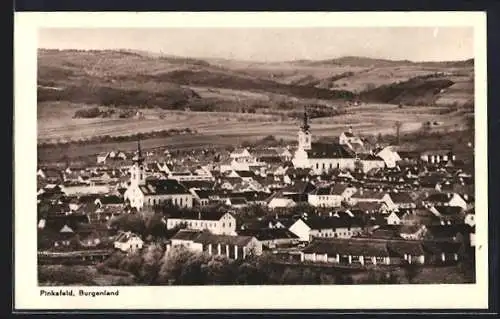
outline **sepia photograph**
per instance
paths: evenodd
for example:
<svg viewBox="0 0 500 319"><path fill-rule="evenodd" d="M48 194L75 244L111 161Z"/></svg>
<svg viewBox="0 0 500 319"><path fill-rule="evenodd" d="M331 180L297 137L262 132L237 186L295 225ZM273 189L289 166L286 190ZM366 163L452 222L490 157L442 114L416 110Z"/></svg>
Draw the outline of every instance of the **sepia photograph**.
<svg viewBox="0 0 500 319"><path fill-rule="evenodd" d="M16 211L16 226L37 231L28 239L36 248L29 260L36 260L36 296L66 296L118 298L122 289L134 287L233 286L241 290L257 286L394 287L445 286L476 285L478 273L488 266L483 254L475 256L487 243L476 239L476 197L480 197L479 227L487 227L486 194L477 193L477 186L485 187L486 173L475 168L484 161L484 127L477 125L478 112L486 112L485 96L478 105L477 74L477 63L487 63L478 53L475 25L466 23L446 25L436 19L435 24L407 25L362 24L295 26L139 26L60 25L36 27L35 79L36 149L30 154L37 168L23 174L36 181L36 218L19 221ZM483 269L476 262L481 255Z"/></svg>

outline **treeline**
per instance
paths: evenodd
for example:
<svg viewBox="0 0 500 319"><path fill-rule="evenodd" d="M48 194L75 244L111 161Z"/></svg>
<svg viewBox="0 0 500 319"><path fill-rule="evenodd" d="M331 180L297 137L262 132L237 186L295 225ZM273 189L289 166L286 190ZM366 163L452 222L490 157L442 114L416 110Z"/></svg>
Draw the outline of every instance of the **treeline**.
<svg viewBox="0 0 500 319"><path fill-rule="evenodd" d="M97 266L98 270L103 273L109 273L115 270L127 272L133 274L137 282L143 285L284 285L353 284L397 284L406 279L396 272L376 270L367 271L363 278L356 279L352 274L341 271L335 272L322 270L314 267L297 267L280 265L271 255L249 256L244 260L232 260L222 256L211 256L205 253L192 251L181 247L175 247L167 250L158 244L152 244L143 250L127 254L118 253L113 255L105 261Z"/></svg>
<svg viewBox="0 0 500 319"><path fill-rule="evenodd" d="M431 105L435 102L435 97L441 90L449 87L455 83L453 81L446 79L434 79L435 76L431 75L430 75L413 78L407 81L395 84L389 84L365 91L359 94L360 99L365 102L377 102L395 104L424 105Z"/></svg>
<svg viewBox="0 0 500 319"><path fill-rule="evenodd" d="M208 70L177 70L174 71L145 76L144 80L153 80L161 82L165 81L182 85L205 86L221 88L281 94L302 98L333 99L351 98L355 95L350 91L338 90L332 90L324 89L308 86L282 84L275 81L251 78L220 72L216 72Z"/></svg>
<svg viewBox="0 0 500 319"><path fill-rule="evenodd" d="M94 108L89 108L77 110L74 115L73 118L91 118L104 117L108 117L112 116L115 112L115 110L111 109L105 110L101 110L101 109L97 107L92 107Z"/></svg>
<svg viewBox="0 0 500 319"><path fill-rule="evenodd" d="M143 132L127 135L120 135L116 136L106 135L94 136L87 138L62 142L51 143L45 142L37 144L39 147L62 146L66 146L70 144L84 145L105 143L124 142L136 141L139 139L144 140L142 139L160 138L180 135L191 134L196 134L197 130L189 128L185 128L183 129L173 129L153 131L147 132Z"/></svg>
<svg viewBox="0 0 500 319"><path fill-rule="evenodd" d="M144 90L120 89L113 87L98 85L94 86L89 83L76 86L70 86L57 90L53 90L42 87L38 87L38 102L51 101L70 101L74 103L80 103L118 107L118 108L131 105L142 108L151 108L158 107L163 109L182 110L189 104L190 100L200 98L194 91L187 89L179 88L171 89L159 92L155 92Z"/></svg>

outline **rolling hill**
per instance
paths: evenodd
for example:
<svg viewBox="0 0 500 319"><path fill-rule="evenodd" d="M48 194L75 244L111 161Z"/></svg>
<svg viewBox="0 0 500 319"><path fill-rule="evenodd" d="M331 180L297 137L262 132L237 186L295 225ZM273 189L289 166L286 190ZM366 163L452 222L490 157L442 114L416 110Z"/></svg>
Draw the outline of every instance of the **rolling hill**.
<svg viewBox="0 0 500 319"><path fill-rule="evenodd" d="M392 132L393 121L404 121L403 131L418 130L422 121L440 121L445 129L454 130L462 128L464 115L473 112L474 82L474 61L426 62L396 61L358 57L347 57L318 61L255 62L218 59L186 58L140 51L122 50L52 50L40 49L38 55L38 126L39 142L50 143L87 139L95 135L121 135L173 128L192 128L214 141L228 131L233 136L257 138L272 134L284 138L294 138L298 115L302 114L304 107L314 107L316 134L326 136L334 134L349 124L359 128L360 132L370 134ZM103 114L115 114L108 118L74 118L75 112L89 107L114 110ZM140 108L145 115L145 119L121 118L123 112L133 113ZM361 102L360 106L352 106L354 101ZM399 109L398 104L404 105L405 109Z"/></svg>

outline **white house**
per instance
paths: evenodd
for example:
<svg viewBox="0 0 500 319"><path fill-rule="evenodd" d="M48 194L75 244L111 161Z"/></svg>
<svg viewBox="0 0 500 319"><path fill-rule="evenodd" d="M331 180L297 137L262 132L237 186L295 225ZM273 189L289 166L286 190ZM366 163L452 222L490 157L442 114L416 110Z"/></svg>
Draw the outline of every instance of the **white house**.
<svg viewBox="0 0 500 319"><path fill-rule="evenodd" d="M364 145L363 141L357 136L353 134L352 127L349 127L348 131L344 132L343 131L339 137L339 144L348 146L351 150L353 150L357 152L358 150L363 149Z"/></svg>
<svg viewBox="0 0 500 319"><path fill-rule="evenodd" d="M468 208L468 204L459 194L455 193L447 193L439 192L430 195L423 200L424 205L433 206L452 206L459 207L465 210Z"/></svg>
<svg viewBox="0 0 500 319"><path fill-rule="evenodd" d="M268 206L270 209L281 208L293 207L296 206L296 202L289 198L280 197L276 197L274 198L273 198L269 201Z"/></svg>
<svg viewBox="0 0 500 319"><path fill-rule="evenodd" d="M200 230L207 230L214 234L227 235L236 235L236 219L231 213L220 210L215 210L217 211L184 212L169 216L166 221L167 223L167 229L171 229L183 224L189 229Z"/></svg>
<svg viewBox="0 0 500 319"><path fill-rule="evenodd" d="M144 244L143 240L137 235L131 232L121 232L123 233L119 234L115 240L114 245L115 248L125 252L129 252L142 249L142 248Z"/></svg>
<svg viewBox="0 0 500 319"><path fill-rule="evenodd" d="M335 184L324 187L320 187L316 189L312 192L308 194L308 203L313 206L318 207L341 207L341 202L347 200L356 192L356 188L353 187L346 184Z"/></svg>
<svg viewBox="0 0 500 319"><path fill-rule="evenodd" d="M379 151L376 155L381 158L382 158L388 168L393 168L395 167L397 162L401 160L401 158L397 152L395 151L393 146L388 146Z"/></svg>
<svg viewBox="0 0 500 319"><path fill-rule="evenodd" d="M171 238L171 247L177 247L181 246L194 251L207 253L209 255L214 255L225 256L230 259L238 260L239 259L244 259L251 255L262 255L262 245L255 237L247 236L241 236L215 235L210 233L184 230L181 230Z"/></svg>
<svg viewBox="0 0 500 319"><path fill-rule="evenodd" d="M287 229L299 237L300 241L309 241L310 237L310 232L311 228L301 219L299 218Z"/></svg>
<svg viewBox="0 0 500 319"><path fill-rule="evenodd" d="M391 197L388 193L379 191L375 191L363 190L361 187L356 193L351 196L350 201L351 205L356 205L357 203L366 202L384 202L387 206L389 210L395 209L396 207Z"/></svg>

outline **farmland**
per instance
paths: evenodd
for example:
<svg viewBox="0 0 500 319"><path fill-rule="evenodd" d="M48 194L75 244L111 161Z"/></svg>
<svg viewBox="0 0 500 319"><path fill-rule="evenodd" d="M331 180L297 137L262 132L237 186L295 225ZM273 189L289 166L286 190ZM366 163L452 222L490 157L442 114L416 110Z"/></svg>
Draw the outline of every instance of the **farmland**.
<svg viewBox="0 0 500 319"><path fill-rule="evenodd" d="M190 135L151 137L142 143L147 147L167 147L174 148L233 145L271 135L290 141L295 141L299 120L296 116L312 105L321 107L327 112L312 120L312 128L315 138L336 136L349 125L360 135L395 134L395 123L401 122L400 132L404 134L420 130L425 122L433 123L433 131L454 131L466 129L466 117L473 113L473 61L418 63L349 57L323 61L300 61L276 63L255 63L227 60L204 60L150 55L144 52L110 51L41 50L39 54L38 103L38 144L74 143L63 147L70 156L98 153L112 146L125 150L134 147L131 139L110 144L98 143L73 144L101 136L131 136L135 134L187 128L193 131ZM110 111L114 115L89 118L75 118L75 112L97 107L104 112ZM47 150L42 147L38 151L41 159L53 152L53 146ZM140 112L140 117L121 117L123 112ZM356 99L363 102L353 104Z"/></svg>

